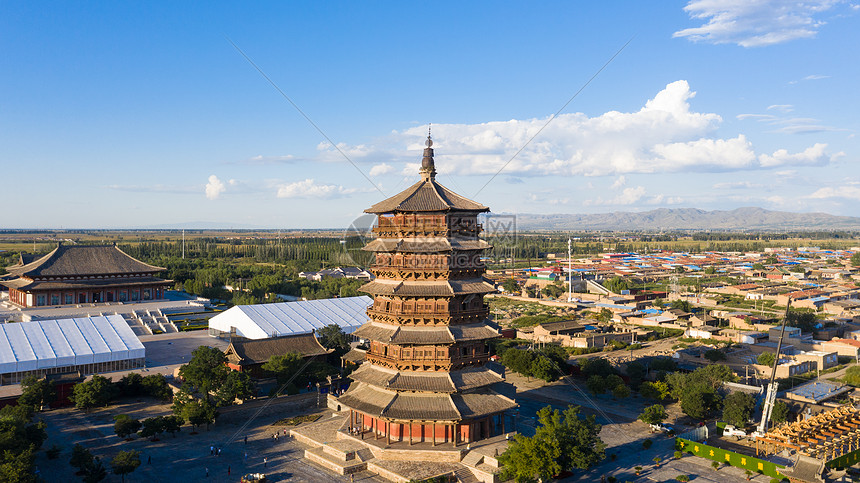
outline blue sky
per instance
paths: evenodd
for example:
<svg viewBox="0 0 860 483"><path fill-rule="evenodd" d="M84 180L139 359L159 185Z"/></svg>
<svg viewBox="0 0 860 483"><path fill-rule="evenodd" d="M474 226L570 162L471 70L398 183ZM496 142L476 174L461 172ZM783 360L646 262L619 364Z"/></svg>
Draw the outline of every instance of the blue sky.
<svg viewBox="0 0 860 483"><path fill-rule="evenodd" d="M693 207L711 210L755 206L778 210L857 215L860 187L859 164L860 5L856 1L696 0L688 2L399 2L257 3L1 2L0 7L0 171L6 203L0 219L3 228L117 228L207 222L239 227L296 228L345 227L366 207L415 183L428 122L432 122L439 182L502 213L580 213ZM347 161L229 42L234 42L351 160ZM551 122L546 122L632 37L630 44ZM540 134L515 158L514 154L542 127Z"/></svg>

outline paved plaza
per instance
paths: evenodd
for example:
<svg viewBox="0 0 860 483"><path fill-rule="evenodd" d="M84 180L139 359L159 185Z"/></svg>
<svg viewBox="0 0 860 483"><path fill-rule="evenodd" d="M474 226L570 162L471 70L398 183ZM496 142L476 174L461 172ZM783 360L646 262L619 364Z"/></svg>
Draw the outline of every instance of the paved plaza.
<svg viewBox="0 0 860 483"><path fill-rule="evenodd" d="M55 481L80 481L69 464L72 446L79 442L101 459L110 473L109 461L121 450L140 450L141 466L125 478L127 482L197 481L204 482L237 482L243 474L258 472L266 473L271 481L320 482L350 482L349 477L338 476L312 464L302 458L305 447L293 439L282 436L284 427L271 426L276 420L298 414L296 411L260 416L243 428L254 411L238 411L221 418L207 431L205 427L198 428L197 434L192 434L192 427L186 424L175 438L167 434L162 434L159 441L153 442L140 438L125 442L113 433L113 415L128 414L141 420L147 417L170 414L170 405L155 405L148 398L93 411L89 414L73 409L54 410L41 414L48 425L48 439L42 447L49 448L55 443L63 449L59 459L50 460L40 451L35 463L41 475ZM384 482L365 471L356 475L355 482ZM220 456L210 454L210 446L222 447ZM121 481L119 476L110 474L105 481ZM276 429L280 432L277 441L272 437ZM324 411L326 417L332 411Z"/></svg>

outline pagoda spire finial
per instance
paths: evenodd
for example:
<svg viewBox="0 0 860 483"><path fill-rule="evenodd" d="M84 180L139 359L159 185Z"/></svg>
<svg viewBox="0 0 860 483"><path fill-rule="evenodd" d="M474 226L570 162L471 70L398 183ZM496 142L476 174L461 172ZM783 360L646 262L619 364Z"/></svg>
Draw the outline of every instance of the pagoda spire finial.
<svg viewBox="0 0 860 483"><path fill-rule="evenodd" d="M435 179L436 172L434 158L434 151L432 148L433 143L431 135L431 128L428 123L428 136L425 143L426 147L424 150L421 167L419 171L423 180L431 180Z"/></svg>

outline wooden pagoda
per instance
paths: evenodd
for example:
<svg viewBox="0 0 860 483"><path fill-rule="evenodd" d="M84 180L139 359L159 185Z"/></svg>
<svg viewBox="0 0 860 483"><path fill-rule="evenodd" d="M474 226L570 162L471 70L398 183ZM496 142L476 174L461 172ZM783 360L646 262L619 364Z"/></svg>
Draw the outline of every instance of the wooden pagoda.
<svg viewBox="0 0 860 483"><path fill-rule="evenodd" d="M482 227L478 222L478 213L490 211L487 207L458 195L436 182L432 142L429 135L420 170L422 181L364 211L378 215L378 223L374 230L377 238L363 248L375 253L375 264L370 268L377 278L360 289L374 297L374 302L367 312L370 320L353 334L370 342L365 362L350 376L354 382L338 402L350 409L350 431L361 433L362 437L384 438L389 442L419 442L454 445L485 439L506 432L504 412L515 407L513 387L504 381L504 368L489 361L488 340L499 336L499 331L488 321L489 309L482 298L495 289L482 278L485 270L480 254L491 246L479 238Z"/></svg>

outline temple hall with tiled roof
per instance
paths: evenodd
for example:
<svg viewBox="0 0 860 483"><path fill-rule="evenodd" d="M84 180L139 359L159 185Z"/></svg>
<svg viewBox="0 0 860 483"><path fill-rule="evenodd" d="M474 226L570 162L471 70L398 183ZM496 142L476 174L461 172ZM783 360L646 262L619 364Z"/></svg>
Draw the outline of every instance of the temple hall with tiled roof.
<svg viewBox="0 0 860 483"><path fill-rule="evenodd" d="M499 336L498 329L489 322L489 307L483 301L483 296L496 290L482 278L486 269L480 257L491 246L479 238L481 228L477 214L490 211L488 207L458 195L437 183L432 142L429 135L420 170L421 181L402 192L372 206L366 212L378 215L375 239L363 248L376 254L371 270L377 278L360 289L374 297L373 305L366 312L371 320L356 330L353 335L370 341L364 363L350 376L354 382L337 402L350 409L349 429L362 435L391 442L431 442L435 445L455 445L477 441L501 434L505 431L505 411L516 407L512 386L504 381L504 368L489 361L488 340Z"/></svg>
<svg viewBox="0 0 860 483"><path fill-rule="evenodd" d="M131 302L163 299L165 289L173 282L155 276L166 269L144 263L128 255L115 246L60 245L48 254L35 260L9 267L0 282L9 289L9 300L22 308L108 302Z"/></svg>

